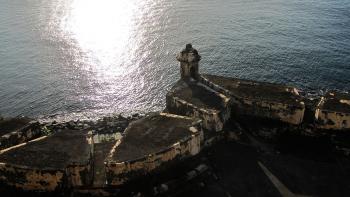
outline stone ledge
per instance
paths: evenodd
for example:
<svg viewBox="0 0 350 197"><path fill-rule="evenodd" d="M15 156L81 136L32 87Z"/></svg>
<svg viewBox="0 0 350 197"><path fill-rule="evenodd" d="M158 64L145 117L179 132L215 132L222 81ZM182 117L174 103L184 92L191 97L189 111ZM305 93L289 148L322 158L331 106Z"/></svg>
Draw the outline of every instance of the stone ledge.
<svg viewBox="0 0 350 197"><path fill-rule="evenodd" d="M337 130L346 129L350 129L350 94L341 93L335 92L329 92L324 96L322 97L316 108L315 117L317 121L317 127L321 129L332 129Z"/></svg>
<svg viewBox="0 0 350 197"><path fill-rule="evenodd" d="M90 184L92 180L92 162L93 144L91 136L85 131L76 131L66 130L47 137L43 137L37 140L30 141L30 142L13 147L1 152L0 157L0 179L4 184L25 190L53 191L73 187L77 187Z"/></svg>
<svg viewBox="0 0 350 197"><path fill-rule="evenodd" d="M302 101L302 98L298 95L298 91L293 87L275 84L258 82L211 75L205 75L200 77L200 82L227 96L231 97L232 108L235 108L235 113L265 117L275 119L292 124L302 124L305 109L305 105ZM245 89L250 88L251 90L247 92L238 89L241 85L246 86Z"/></svg>
<svg viewBox="0 0 350 197"><path fill-rule="evenodd" d="M221 131L225 123L230 117L231 110L230 105L230 99L224 95L200 84L197 84L197 82L191 82L179 81L174 87L166 96L167 110L171 113L194 117L202 119L204 128L208 130ZM189 85L196 86L201 86L206 87L199 90L195 90L203 92L199 94L208 94L203 97L192 95L194 99L189 99L188 96L180 96L186 91L190 91L188 87ZM216 103L212 103L202 104L209 99L215 99L218 101ZM199 98L201 101L194 100Z"/></svg>
<svg viewBox="0 0 350 197"><path fill-rule="evenodd" d="M12 119L2 120L0 123L0 150L3 149L31 140L42 135L41 131L39 127L39 123L35 121L30 121L32 120L24 118L22 119L14 118ZM9 124L13 124L10 127Z"/></svg>
<svg viewBox="0 0 350 197"><path fill-rule="evenodd" d="M161 167L163 167L170 162L198 154L202 146L200 146L203 136L201 129L201 122L192 118L161 113L151 115L133 123L127 128L126 135L121 141L116 144L105 164L106 166L107 185L119 186L131 180L149 173ZM157 136L160 134L170 136L170 132L183 132L182 137L172 138L173 143L167 145L163 144L158 148L152 148L149 150L158 150L156 151L148 152L141 156L128 157L132 159L122 160L123 156L118 156L130 151L135 148L140 148L134 137L141 139L144 139L147 146L154 147L152 146L158 147ZM146 130L153 138L149 139L147 137L135 134L139 131L143 131ZM147 124L152 124L156 126L148 129ZM181 127L181 128L174 129L174 124ZM159 125L159 123L163 123L166 128ZM158 118L162 118L161 122L158 123ZM130 136L133 141L129 141Z"/></svg>

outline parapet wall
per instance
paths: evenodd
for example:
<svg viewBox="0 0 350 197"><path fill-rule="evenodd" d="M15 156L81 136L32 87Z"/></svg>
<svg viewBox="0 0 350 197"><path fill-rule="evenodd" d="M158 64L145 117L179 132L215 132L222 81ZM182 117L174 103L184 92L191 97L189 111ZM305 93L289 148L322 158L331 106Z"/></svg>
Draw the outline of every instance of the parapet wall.
<svg viewBox="0 0 350 197"><path fill-rule="evenodd" d="M0 180L8 185L25 190L46 191L53 191L58 190L63 188L65 184L65 170L47 169L34 169L30 167L17 165L12 164L0 163Z"/></svg>
<svg viewBox="0 0 350 197"><path fill-rule="evenodd" d="M182 140L168 148L159 152L152 154L148 155L144 157L133 160L122 162L107 161L105 166L106 170L107 184L115 186L121 185L125 183L134 178L148 174L162 165L163 166L169 162L175 159L183 159L188 156L192 156L197 154L200 150L200 143L202 136L198 133L199 134L194 134L190 137Z"/></svg>
<svg viewBox="0 0 350 197"><path fill-rule="evenodd" d="M321 129L350 129L350 101L349 99L350 95L339 93L334 92L330 92L321 98L321 99L316 108L315 117L317 121L317 127Z"/></svg>
<svg viewBox="0 0 350 197"><path fill-rule="evenodd" d="M168 147L157 152L151 153L140 158L136 158L131 160L118 162L113 159L114 150L118 149L121 142L117 142L109 157L105 163L106 174L107 184L111 186L118 186L123 184L131 180L148 174L156 170L166 166L176 160L181 160L188 157L193 156L199 153L201 149L201 144L203 137L203 133L201 127L201 120L188 128L191 134L191 135L181 139ZM187 117L172 115L172 117L183 118L189 119Z"/></svg>
<svg viewBox="0 0 350 197"><path fill-rule="evenodd" d="M167 109L170 113L199 118L203 120L203 127L208 130L221 131L226 121L230 118L231 112L231 102L230 98L214 90L207 86L196 81L191 81L181 80L166 94L166 103Z"/></svg>
<svg viewBox="0 0 350 197"><path fill-rule="evenodd" d="M91 185L93 177L93 161L92 159L94 150L93 145L92 136L86 135L74 134L75 131L71 131L67 130L50 136L44 136L31 141L8 148L0 151L1 162L0 163L0 181L16 188L24 190L37 191L55 191L74 187L87 186ZM12 158L15 154L18 158ZM72 144L68 141L72 139ZM81 138L78 140L74 141L74 139Z"/></svg>
<svg viewBox="0 0 350 197"><path fill-rule="evenodd" d="M225 122L230 118L230 112L231 112L229 107L225 108L224 107L222 111L201 108L196 106L177 97L167 94L166 99L167 106L167 110L171 113L172 113L193 117L197 117L203 120L203 126L205 129L217 131L221 131L223 127Z"/></svg>
<svg viewBox="0 0 350 197"><path fill-rule="evenodd" d="M204 76L200 76L199 79L200 82L217 91L231 98L232 111L238 115L242 114L279 120L285 122L296 125L302 123L305 109L305 105L301 102L296 105L291 104L283 103L283 101L279 102L272 101L259 99L250 98L246 98L235 94L231 91L211 81ZM219 78L221 76L216 76Z"/></svg>
<svg viewBox="0 0 350 197"><path fill-rule="evenodd" d="M28 122L27 124L20 128L5 134L5 135L0 136L0 149L4 149L33 139L42 135L42 133L39 127L39 126L38 122L33 122Z"/></svg>
<svg viewBox="0 0 350 197"><path fill-rule="evenodd" d="M231 92L223 87L220 86L214 83L213 82L206 78L201 75L200 76L198 81L205 85L222 94L226 95L230 95L231 93Z"/></svg>

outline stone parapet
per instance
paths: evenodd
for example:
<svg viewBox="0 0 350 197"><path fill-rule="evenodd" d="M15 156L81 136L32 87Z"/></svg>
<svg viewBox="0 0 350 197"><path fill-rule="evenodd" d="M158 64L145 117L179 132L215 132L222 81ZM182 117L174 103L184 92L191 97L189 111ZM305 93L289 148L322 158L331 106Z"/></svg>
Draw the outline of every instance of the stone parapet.
<svg viewBox="0 0 350 197"><path fill-rule="evenodd" d="M5 120L1 122L0 123L0 150L5 149L12 146L31 140L42 135L42 133L40 129L39 123L35 121L21 121L19 124L17 118L13 119ZM6 128L6 124L13 124L18 125L15 127L7 130L1 131L5 126Z"/></svg>
<svg viewBox="0 0 350 197"><path fill-rule="evenodd" d="M149 117L133 124L129 127L125 138L131 137L133 140L135 136L136 138L147 140L143 143L149 143L149 148L145 149L158 150L153 152L146 151L143 156L133 155L133 149L138 148L137 144L133 145L137 140L131 141L122 138L121 141L116 144L105 164L107 183L108 185L119 186L129 181L148 174L167 165L182 159L198 154L201 148L201 143L203 136L201 129L201 121L195 121L186 117L161 113L158 115L152 115ZM174 143L167 145L159 145L158 149L156 143L154 143L147 141L148 137L141 134L133 136L139 130L145 132L150 132L150 135L157 136L165 135L170 137ZM154 119L162 118L161 122L170 128L158 127L156 123L153 128L147 128L147 123L151 124L159 120L154 120ZM177 122L181 124L181 128L174 129L180 125L169 125ZM131 158L124 160L123 157L124 153L131 154L125 158ZM179 135L172 132L180 132L184 134Z"/></svg>
<svg viewBox="0 0 350 197"><path fill-rule="evenodd" d="M217 110L201 108L196 106L195 105L177 97L172 96L168 94L166 98L167 102L167 109L169 112L188 116L193 117L197 117L203 120L203 127L208 130L219 131L223 129L224 124L229 118L230 111L226 110L221 111Z"/></svg>
<svg viewBox="0 0 350 197"><path fill-rule="evenodd" d="M285 122L292 124L302 124L305 109L305 105L299 96L297 90L292 87L273 84L256 82L243 80L211 75L203 75L205 76L200 76L199 81L211 88L231 98L232 109L234 113L261 117L279 120ZM250 88L248 92L243 92L248 88ZM264 92L260 90L264 88ZM241 85L245 88L240 88Z"/></svg>
<svg viewBox="0 0 350 197"><path fill-rule="evenodd" d="M332 92L328 92L325 96L322 97L316 108L315 117L317 121L317 127L323 129L332 129L337 130L346 129L350 129L350 95L345 93Z"/></svg>
<svg viewBox="0 0 350 197"><path fill-rule="evenodd" d="M93 146L92 137L85 131L73 131L67 130L50 136L46 136L0 151L0 180L3 184L24 190L39 191L53 191L75 187L91 185L92 179L92 163Z"/></svg>
<svg viewBox="0 0 350 197"><path fill-rule="evenodd" d="M230 118L231 110L230 104L231 99L222 94L197 82L191 82L179 81L173 88L166 96L167 110L171 113L200 118L203 120L203 127L208 130L221 131L226 121Z"/></svg>

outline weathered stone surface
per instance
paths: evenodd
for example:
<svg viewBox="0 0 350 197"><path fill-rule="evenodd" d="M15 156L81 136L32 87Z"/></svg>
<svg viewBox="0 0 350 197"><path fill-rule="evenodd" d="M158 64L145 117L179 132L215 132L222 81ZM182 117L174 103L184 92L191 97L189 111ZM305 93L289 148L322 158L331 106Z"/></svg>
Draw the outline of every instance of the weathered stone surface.
<svg viewBox="0 0 350 197"><path fill-rule="evenodd" d="M51 191L63 188L64 187L68 188L72 186L80 186L90 184L92 180L92 171L91 167L92 163L93 143L90 134L86 131L78 131L66 130L50 136L31 141L27 143L1 151L0 158L0 181L8 185L14 186L21 189L28 190L34 190Z"/></svg>
<svg viewBox="0 0 350 197"><path fill-rule="evenodd" d="M10 119L6 119L0 120L0 135L2 135L15 131L19 130L24 127L25 127L30 123L31 119L27 118L8 118Z"/></svg>
<svg viewBox="0 0 350 197"><path fill-rule="evenodd" d="M299 124L303 121L303 117L305 109L305 105L300 97L296 88L288 86L276 84L238 79L211 75L203 75L200 79L201 82L217 91L231 97L233 109L238 115L242 114L275 119L292 124Z"/></svg>
<svg viewBox="0 0 350 197"><path fill-rule="evenodd" d="M203 127L209 130L221 131L225 122L230 118L230 99L222 94L219 93L207 87L202 84L195 81L187 81L179 80L174 86L168 93L166 97L167 101L167 110L171 113L199 118L203 120Z"/></svg>
<svg viewBox="0 0 350 197"><path fill-rule="evenodd" d="M132 123L127 129L125 135L120 142L118 142L112 150L106 164L107 183L110 185L120 185L130 180L149 173L154 170L177 158L179 159L185 157L197 154L200 150L201 146L200 147L202 136L201 125L201 121L187 117L161 113L155 113Z"/></svg>
<svg viewBox="0 0 350 197"><path fill-rule="evenodd" d="M27 118L7 118L9 119L4 119L0 121L0 150L12 146L28 141L37 137L41 136L41 131L38 122L32 121L31 119Z"/></svg>
<svg viewBox="0 0 350 197"><path fill-rule="evenodd" d="M337 129L335 130L344 129L350 129L350 94L335 92L328 92L325 96L321 98L321 100L317 106L316 112L315 116L318 121L318 127L324 129Z"/></svg>

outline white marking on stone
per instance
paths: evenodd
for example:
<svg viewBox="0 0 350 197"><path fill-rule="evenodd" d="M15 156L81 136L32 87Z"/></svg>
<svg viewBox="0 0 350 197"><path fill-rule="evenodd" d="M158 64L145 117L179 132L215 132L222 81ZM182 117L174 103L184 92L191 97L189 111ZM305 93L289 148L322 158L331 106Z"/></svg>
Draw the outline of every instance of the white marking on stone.
<svg viewBox="0 0 350 197"><path fill-rule="evenodd" d="M121 139L117 141L110 151L109 156L108 154L108 158L112 158L113 155L116 150L116 149L120 144L122 139Z"/></svg>
<svg viewBox="0 0 350 197"><path fill-rule="evenodd" d="M49 136L43 136L41 137L40 137L30 141L16 145L2 150L0 150L0 154L2 154L10 150L21 147L31 142L33 142L41 140L46 138L47 137Z"/></svg>
<svg viewBox="0 0 350 197"><path fill-rule="evenodd" d="M193 133L197 133L199 131L194 127L190 127L189 130Z"/></svg>
<svg viewBox="0 0 350 197"><path fill-rule="evenodd" d="M350 105L350 100L345 100L341 99L340 102L341 103L345 104Z"/></svg>

